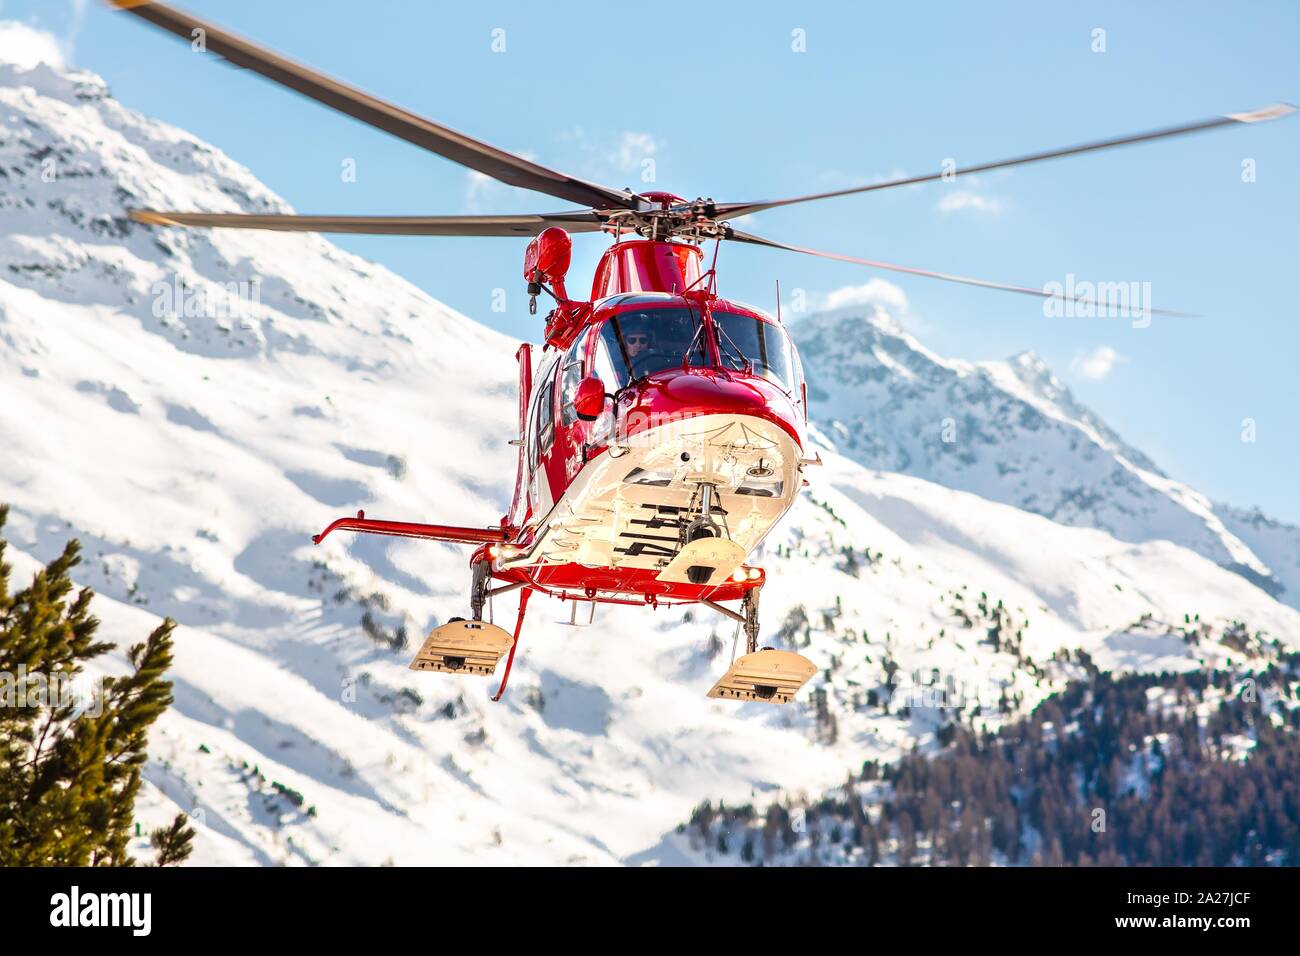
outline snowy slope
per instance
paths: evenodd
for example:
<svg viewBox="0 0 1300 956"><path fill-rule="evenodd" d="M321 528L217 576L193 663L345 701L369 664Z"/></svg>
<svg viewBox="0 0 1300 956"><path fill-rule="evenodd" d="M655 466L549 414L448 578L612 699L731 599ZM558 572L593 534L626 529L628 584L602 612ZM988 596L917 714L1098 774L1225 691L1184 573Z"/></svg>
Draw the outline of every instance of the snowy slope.
<svg viewBox="0 0 1300 956"><path fill-rule="evenodd" d="M1272 575L1285 589L1278 597L1294 606L1300 601L1300 528L1268 517L1257 508L1245 509L1219 503L1214 506L1216 514L1228 530L1247 545L1268 567Z"/></svg>
<svg viewBox="0 0 1300 956"><path fill-rule="evenodd" d="M1051 689L1025 662L1044 661L1060 648L1086 647L1107 666L1184 668L1228 652L1215 645L1191 645L1161 625L1238 618L1291 644L1300 643L1300 615L1220 564L1207 523L1203 548L1060 524L1013 506L913 477L871 471L826 447L813 486L767 545L766 635L797 644L825 670L793 707L735 706L703 696L731 654L732 624L695 614L602 609L593 628L560 627L561 605L535 601L507 700L490 705L485 681L408 672L411 649L390 647L465 609L466 552L449 546L337 535L317 549L308 538L334 516L364 507L371 516L492 523L503 512L513 481L513 342L453 312L394 275L312 236L154 230L125 220L125 205L248 211L288 208L242 167L184 132L126 110L90 73L0 67L0 500L14 505L6 531L19 580L75 535L85 546L79 581L94 588L104 635L126 647L168 614L177 620L176 705L155 730L141 817L147 827L184 808L199 820L198 861L223 863L669 863L693 860L671 832L702 798L741 800L780 790L817 792L842 781L846 768L931 738L936 713L889 714L863 700L887 660L903 675L938 672L958 684L1011 691L1025 707ZM1002 600L1024 634L1019 655L981 643L953 609L977 603L979 591ZM821 692L838 729L829 736L812 695ZM867 416L880 395L864 387L856 415ZM163 307L180 282L187 291L178 311ZM259 291L230 301L228 281ZM850 432L831 435L856 455ZM836 392L847 416L852 390Z"/></svg>
<svg viewBox="0 0 1300 956"><path fill-rule="evenodd" d="M1280 555L1243 527L1243 522L1187 485L1162 473L1148 457L1130 446L1078 402L1038 357L1026 351L1005 362L972 363L938 357L905 332L882 308L850 307L810 317L792 327L811 381L812 413L844 452L868 467L908 473L1044 515L1062 523L1104 530L1124 541L1168 540L1191 549L1300 607L1300 588L1286 584L1296 580L1295 547Z"/></svg>

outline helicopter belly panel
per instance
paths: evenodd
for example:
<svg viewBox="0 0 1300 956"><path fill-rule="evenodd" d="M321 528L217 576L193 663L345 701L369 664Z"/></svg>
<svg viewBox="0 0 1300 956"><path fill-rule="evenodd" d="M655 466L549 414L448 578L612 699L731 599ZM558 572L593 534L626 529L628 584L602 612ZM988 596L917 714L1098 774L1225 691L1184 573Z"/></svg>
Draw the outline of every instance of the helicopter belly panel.
<svg viewBox="0 0 1300 956"><path fill-rule="evenodd" d="M788 433L775 423L748 415L712 414L654 427L638 433L586 463L539 528L533 548L507 561L506 566L562 564L659 570L667 567L679 549L681 528L696 514L698 487L704 482L714 487L714 513L728 538L748 555L790 507L802 483L800 472L801 450Z"/></svg>

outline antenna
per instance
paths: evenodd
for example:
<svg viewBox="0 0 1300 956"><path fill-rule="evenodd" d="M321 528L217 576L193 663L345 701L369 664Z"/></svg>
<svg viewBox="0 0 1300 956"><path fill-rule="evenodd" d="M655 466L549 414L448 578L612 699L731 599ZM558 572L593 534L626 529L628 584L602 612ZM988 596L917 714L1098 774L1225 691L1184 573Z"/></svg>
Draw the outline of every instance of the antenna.
<svg viewBox="0 0 1300 956"><path fill-rule="evenodd" d="M779 277L776 281L776 317L779 324L782 323L781 316L781 303L780 284Z"/></svg>

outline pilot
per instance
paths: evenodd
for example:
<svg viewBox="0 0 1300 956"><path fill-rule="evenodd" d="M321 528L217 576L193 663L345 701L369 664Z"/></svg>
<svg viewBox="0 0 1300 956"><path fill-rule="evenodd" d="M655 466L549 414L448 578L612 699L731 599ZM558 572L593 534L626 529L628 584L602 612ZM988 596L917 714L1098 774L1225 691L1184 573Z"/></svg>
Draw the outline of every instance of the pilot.
<svg viewBox="0 0 1300 956"><path fill-rule="evenodd" d="M624 338L629 358L634 364L639 356L655 351L655 344L653 332L647 319L641 319L630 326L624 334Z"/></svg>

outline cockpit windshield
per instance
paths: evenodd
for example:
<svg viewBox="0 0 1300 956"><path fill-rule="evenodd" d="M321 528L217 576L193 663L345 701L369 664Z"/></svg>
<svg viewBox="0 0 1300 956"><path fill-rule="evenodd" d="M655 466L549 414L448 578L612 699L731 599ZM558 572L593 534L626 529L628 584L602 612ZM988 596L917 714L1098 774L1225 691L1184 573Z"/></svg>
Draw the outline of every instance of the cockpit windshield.
<svg viewBox="0 0 1300 956"><path fill-rule="evenodd" d="M755 317L715 310L712 315L717 334L720 359L724 368L735 371L749 372L769 379L788 391L796 389L798 383L797 362L788 336L780 326Z"/></svg>
<svg viewBox="0 0 1300 956"><path fill-rule="evenodd" d="M606 320L596 346L595 371L603 379L618 389L650 373L688 364L694 366L707 365L706 345L700 314L685 308L655 308L625 311Z"/></svg>

